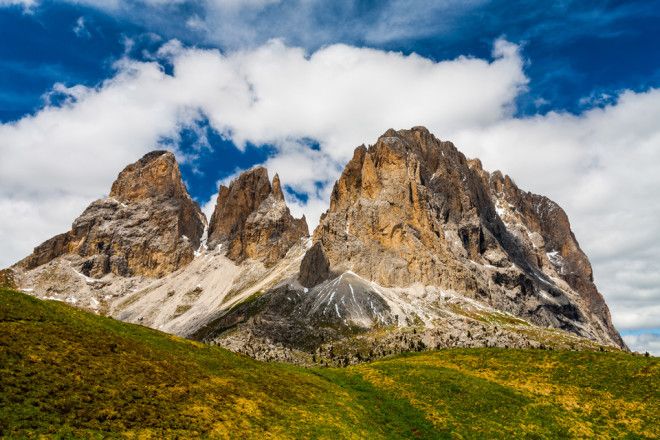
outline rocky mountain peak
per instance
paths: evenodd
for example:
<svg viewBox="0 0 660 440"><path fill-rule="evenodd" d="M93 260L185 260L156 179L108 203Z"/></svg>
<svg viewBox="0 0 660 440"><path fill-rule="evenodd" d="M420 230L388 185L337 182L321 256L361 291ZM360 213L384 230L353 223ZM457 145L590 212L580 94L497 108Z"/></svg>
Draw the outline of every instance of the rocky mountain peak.
<svg viewBox="0 0 660 440"><path fill-rule="evenodd" d="M278 200L284 200L284 195L282 191L279 175L275 174L273 178L272 187L272 193L274 197Z"/></svg>
<svg viewBox="0 0 660 440"><path fill-rule="evenodd" d="M422 126L407 130L388 130L372 145L358 147L333 189L330 206L313 235L313 241L321 245L330 267L328 273L351 271L382 286L401 287L415 284L432 285L468 296L541 325L561 328L585 336L623 344L612 324L605 303L593 283L590 266L570 229L567 216L557 204L544 197L521 191L509 176L485 171L479 160L469 160L450 142L440 141Z"/></svg>
<svg viewBox="0 0 660 440"><path fill-rule="evenodd" d="M215 209L209 222L208 243L211 248L224 241L229 241L240 233L249 215L256 210L271 192L271 185L268 178L267 170L263 167L257 167L240 174L237 179L233 180L228 187L224 185L220 186Z"/></svg>
<svg viewBox="0 0 660 440"><path fill-rule="evenodd" d="M120 172L111 189L110 196L122 202L142 200L148 198L161 197L178 199L188 197L188 193L182 180L179 168L174 155L167 151L153 151L145 155L136 162L127 166Z"/></svg>
<svg viewBox="0 0 660 440"><path fill-rule="evenodd" d="M32 254L17 265L26 269L31 269L47 263L60 256L69 255L82 274L97 278L109 273L121 276L143 275L160 277L188 264L194 258L194 251L199 247L206 220L199 207L190 197L183 183L177 163L173 154L165 151L153 151L124 169L113 184L109 197L95 201L74 222L70 231L56 236L37 247Z"/></svg>
<svg viewBox="0 0 660 440"><path fill-rule="evenodd" d="M282 258L293 245L309 235L308 227L305 218L295 219L286 204L278 174L274 178L271 185L267 170L263 167L257 167L243 173L227 186L220 187L215 210L209 224L208 245L212 248L223 246L227 251L227 255L230 259L239 262L247 258L263 261L266 266L270 266Z"/></svg>

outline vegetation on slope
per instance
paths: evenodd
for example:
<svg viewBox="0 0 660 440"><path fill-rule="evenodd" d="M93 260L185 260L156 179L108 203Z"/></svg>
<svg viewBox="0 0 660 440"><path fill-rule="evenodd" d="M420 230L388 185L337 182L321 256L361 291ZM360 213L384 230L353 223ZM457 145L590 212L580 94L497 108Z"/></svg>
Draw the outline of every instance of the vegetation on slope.
<svg viewBox="0 0 660 440"><path fill-rule="evenodd" d="M77 310L62 303L38 300L14 291L0 289L0 434L6 438L55 437L94 437L163 438L180 437L331 438L467 438L518 437L539 438L598 437L658 438L660 363L657 359L617 353L489 349L455 349L407 355L342 369L325 368L305 369L286 364L263 363L223 350Z"/></svg>

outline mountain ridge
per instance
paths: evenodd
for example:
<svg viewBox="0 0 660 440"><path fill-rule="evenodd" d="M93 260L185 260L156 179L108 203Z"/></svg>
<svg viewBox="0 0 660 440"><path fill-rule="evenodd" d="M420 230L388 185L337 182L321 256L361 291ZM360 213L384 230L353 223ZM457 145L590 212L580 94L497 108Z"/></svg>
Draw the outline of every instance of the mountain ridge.
<svg viewBox="0 0 660 440"><path fill-rule="evenodd" d="M271 181L264 166L250 169L219 190L215 210L208 222L188 194L172 153L152 152L120 172L108 198L92 203L70 230L36 247L34 253L11 268L13 284L38 297L63 300L98 313L227 347L261 359L277 359L300 363L356 363L367 358L412 350L458 346L544 347L597 349L603 346L627 349L611 321L608 308L594 284L590 265L573 234L566 214L551 200L520 190L509 176L484 170L479 159L468 159L450 142L442 142L421 126L406 130L387 130L374 145L358 147L334 187L329 204L311 238L305 218L295 219L289 212L278 174Z"/></svg>

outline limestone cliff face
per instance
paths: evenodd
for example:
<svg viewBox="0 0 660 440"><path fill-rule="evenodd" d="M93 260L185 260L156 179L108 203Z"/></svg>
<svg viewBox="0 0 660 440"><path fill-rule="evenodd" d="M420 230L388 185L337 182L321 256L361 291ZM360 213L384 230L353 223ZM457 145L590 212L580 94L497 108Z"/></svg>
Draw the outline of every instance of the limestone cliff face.
<svg viewBox="0 0 660 440"><path fill-rule="evenodd" d="M186 265L193 259L195 250L199 247L206 221L198 205L190 198L182 181L180 172L173 154L163 151L153 151L124 169L113 184L109 197L95 201L74 222L70 231L56 236L35 248L32 254L17 264L19 268L29 270L49 262L55 258L67 254L80 256L80 271L87 276L98 278L108 273L123 276L141 275L159 277L172 272Z"/></svg>
<svg viewBox="0 0 660 440"><path fill-rule="evenodd" d="M388 130L372 147L359 146L333 189L329 210L323 215L312 239L323 248L305 260L323 263L322 254L329 263L328 273L340 273L350 270L383 286L400 287L416 284L432 285L478 299L496 308L522 317L538 325L560 328L590 338L624 347L623 342L611 323L608 309L593 283L591 267L570 229L567 216L558 205L546 198L519 190L510 178L496 172L491 174L483 170L478 160L469 161L449 142L441 142L421 126L408 130ZM307 273L315 271L305 267Z"/></svg>
<svg viewBox="0 0 660 440"><path fill-rule="evenodd" d="M284 257L289 249L303 238L308 236L309 232L305 217L296 220L291 214L284 199L279 178L276 174L271 185L265 167L258 167L243 173L228 186L220 186L216 207L209 223L208 244L211 249L222 245L226 252L227 257L239 263L248 258L261 261L267 266L272 266Z"/></svg>

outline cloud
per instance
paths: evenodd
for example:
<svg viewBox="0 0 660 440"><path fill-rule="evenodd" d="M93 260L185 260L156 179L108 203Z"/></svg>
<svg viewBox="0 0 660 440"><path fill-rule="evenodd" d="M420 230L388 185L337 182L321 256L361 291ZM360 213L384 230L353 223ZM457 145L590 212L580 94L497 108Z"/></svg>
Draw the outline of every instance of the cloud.
<svg viewBox="0 0 660 440"><path fill-rule="evenodd" d="M146 152L164 145L175 150L182 128L193 128L203 118L211 128L243 149L248 144L269 145L275 151L266 162L271 173L278 172L289 189L287 197L295 214L306 213L312 228L327 205L333 182L357 145L372 142L387 129L425 125L439 137L453 141L470 156L480 157L488 169L500 169L513 176L522 188L550 196L566 208L578 239L594 264L596 281L612 309L615 324L622 328L651 327L659 321L660 290L653 274L659 273L660 251L649 245L660 240L660 201L659 197L660 130L655 117L660 111L660 91L652 89L644 93L624 92L608 104L576 115L551 112L543 116L515 118L515 102L528 84L519 47L504 40L495 41L490 59L463 57L438 62L420 56L335 44L310 53L276 39L256 48L226 52L186 47L175 41L165 44L147 63L123 58L116 65L116 74L96 87L55 85L53 92L61 97L33 115L0 126L0 202L5 214L0 221L0 239L3 243L0 265L10 264L27 253L42 240L66 229L88 202L106 193L119 170ZM195 155L176 151L183 160L195 161ZM214 197L204 206L207 213L213 209ZM162 64L173 66L167 74Z"/></svg>
<svg viewBox="0 0 660 440"><path fill-rule="evenodd" d="M526 82L518 52L496 53L494 61L462 57L449 61L434 62L416 55L405 56L399 53L337 45L326 47L308 56L303 50L288 47L276 40L253 51L238 52L226 58L236 79L247 78L241 85L243 90L234 89L230 92L239 99L228 101L209 100L203 107L213 124L229 134L240 145L248 141L255 143L281 143L288 139L313 138L323 143L323 150L334 159L343 161L350 157L355 144L375 137L383 131L383 127L435 123L443 132L467 126L482 126L511 114L513 101ZM217 65L218 59L190 52L178 58L177 74L183 77L197 77L200 71L228 74L224 66Z"/></svg>
<svg viewBox="0 0 660 440"><path fill-rule="evenodd" d="M38 0L0 0L0 7L10 7L15 6L22 7L25 12L30 12L38 4Z"/></svg>
<svg viewBox="0 0 660 440"><path fill-rule="evenodd" d="M337 0L330 2L319 0L48 0L0 0L0 6L20 4L29 5L29 10L34 10L39 4L65 3L98 9L123 21L127 21L170 38L178 37L189 42L209 44L231 49L260 46L272 38L283 38L289 44L312 49L339 42L377 46L397 47L404 42L426 40L434 41L446 48L469 41L483 41L505 33L519 41L542 40L544 45L560 45L584 37L612 38L623 33L619 25L634 17L658 16L658 1L634 2L588 2L569 0L548 4L536 2L518 2L513 14L509 3L504 0L446 0L430 2L422 0L388 0L376 2L366 2L358 0Z"/></svg>
<svg viewBox="0 0 660 440"><path fill-rule="evenodd" d="M211 127L243 148L246 142L275 145L277 152L267 163L295 191L311 194L307 204L318 208L308 216L313 226L327 200L327 190L319 189L331 185L356 145L377 137L386 128L430 123L441 132L469 126L483 126L510 115L513 100L526 81L519 56L512 46L497 42L493 61L465 57L437 63L419 56L339 45L328 46L311 54L276 40L256 49L222 54L218 51L185 48L175 41L163 45L155 57L173 64L173 73L168 75L157 61L144 63L124 58L114 65L118 73L96 87L54 85L53 92L61 106L49 105L33 115L0 126L3 160L0 164L0 199L18 214L30 203L35 210L40 204L59 199L72 201L55 216L31 227L34 236L45 238L66 228L84 206L83 200L91 200L105 193L121 168L149 150L163 145L174 146L182 128L195 126L196 121L205 116ZM2 219L3 242L13 244L4 248L1 263L8 264L27 253L35 243L12 231L21 215ZM303 144L305 139L315 139L321 146L316 150Z"/></svg>
<svg viewBox="0 0 660 440"><path fill-rule="evenodd" d="M417 0L397 0L384 3L378 13L378 19L374 21L374 25L366 28L365 39L373 44L378 44L416 38L421 38L434 35L451 33L459 30L460 24L465 15L487 4L489 0L449 0L437 2L421 2Z"/></svg>
<svg viewBox="0 0 660 440"><path fill-rule="evenodd" d="M73 33L74 31L75 35L81 38L90 38L91 36L90 32L89 31L86 26L86 22L84 17L81 16L76 20L76 24L73 28Z"/></svg>
<svg viewBox="0 0 660 440"><path fill-rule="evenodd" d="M660 356L660 333L655 332L622 335L624 340L631 350L642 353L647 352L654 356Z"/></svg>
<svg viewBox="0 0 660 440"><path fill-rule="evenodd" d="M330 2L318 0L71 0L0 0L0 6L11 4L29 4L30 10L47 3L64 3L93 8L167 36L199 41L229 49L260 46L272 38L285 38L287 43L311 49L338 42L354 42L361 41L373 45L404 39L449 33L458 29L476 8L488 4L489 0L446 0L434 2L425 2L421 0L390 0L367 5L357 0L337 0Z"/></svg>

